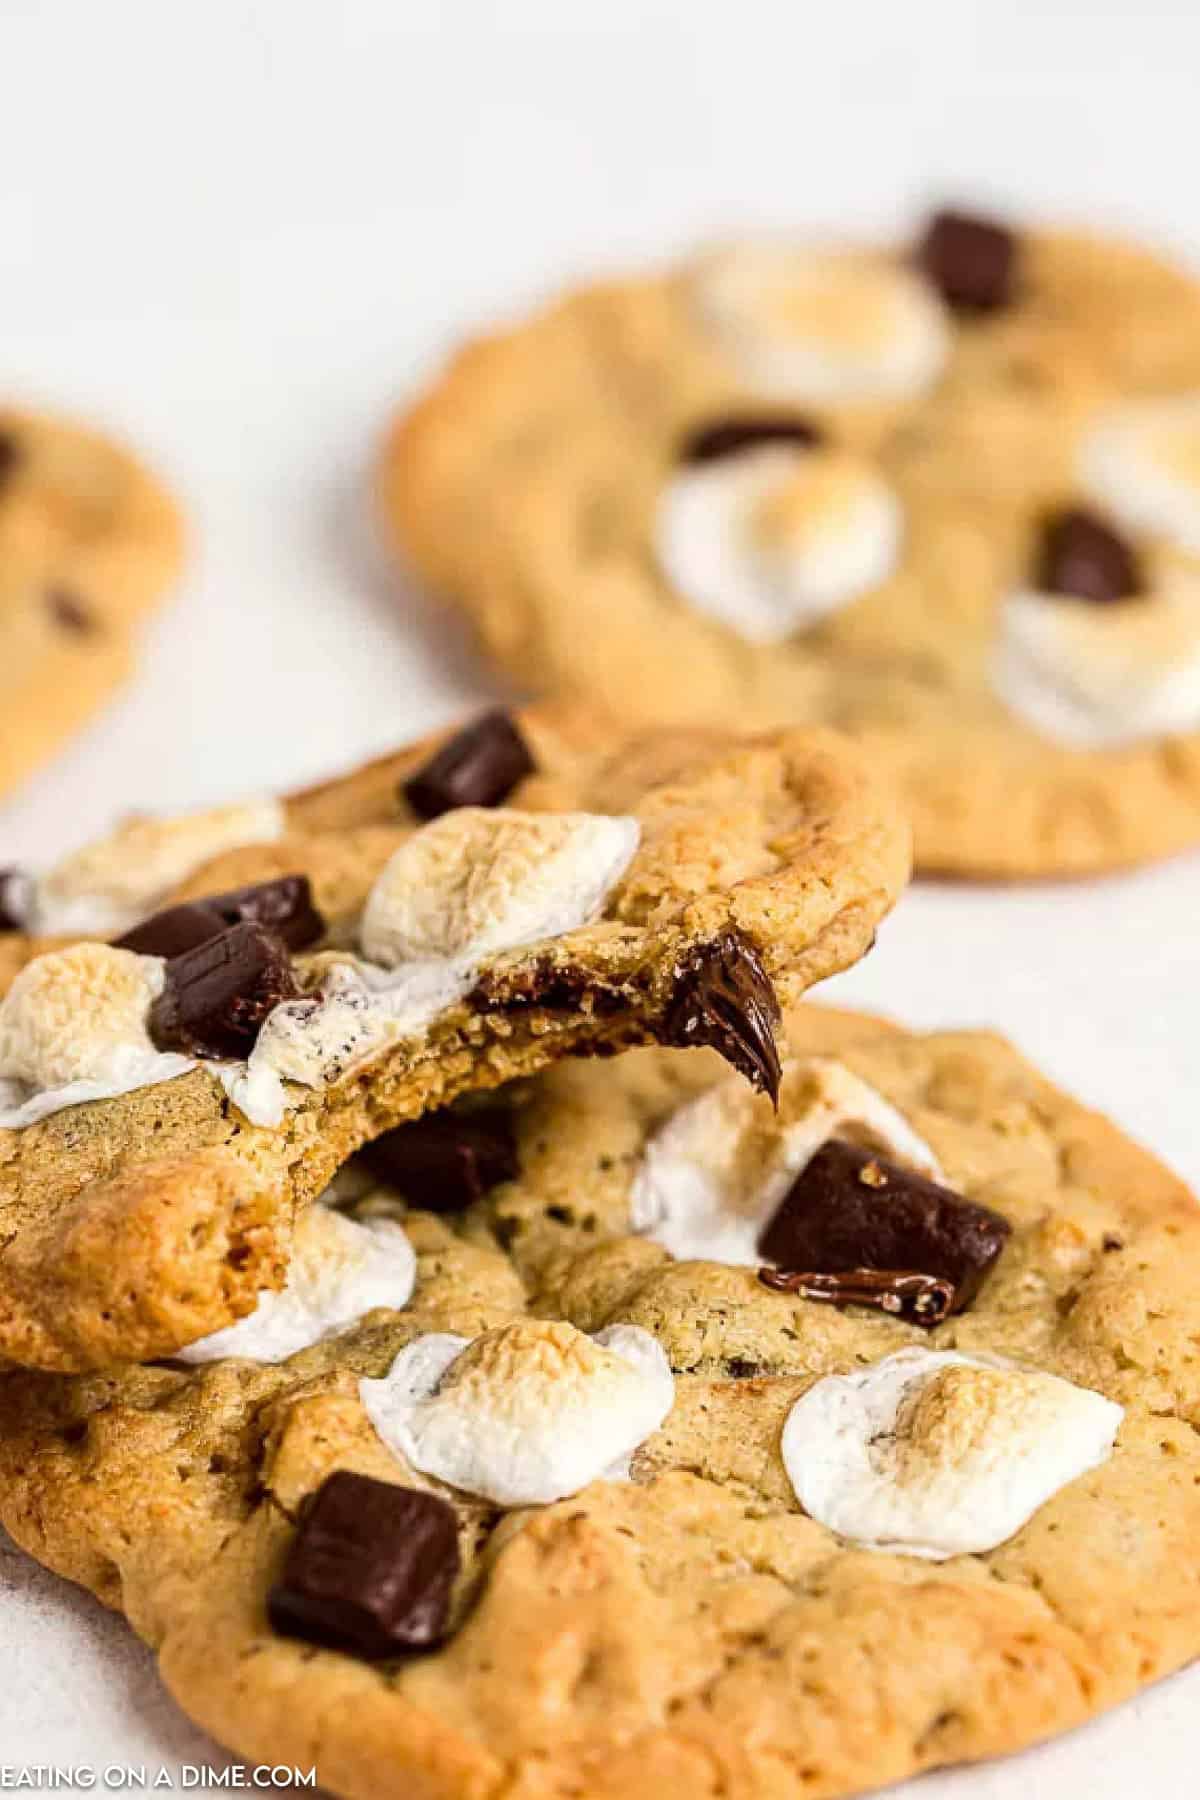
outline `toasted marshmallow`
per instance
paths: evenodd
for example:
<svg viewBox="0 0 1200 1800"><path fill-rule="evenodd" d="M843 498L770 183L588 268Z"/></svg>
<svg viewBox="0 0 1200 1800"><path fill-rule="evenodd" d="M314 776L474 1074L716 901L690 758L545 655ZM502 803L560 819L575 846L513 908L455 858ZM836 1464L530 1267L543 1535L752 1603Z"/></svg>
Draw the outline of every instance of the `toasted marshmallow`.
<svg viewBox="0 0 1200 1800"><path fill-rule="evenodd" d="M283 1290L263 1292L253 1313L177 1352L180 1361L196 1364L236 1357L262 1363L277 1363L349 1327L375 1308L401 1309L409 1302L415 1282L416 1258L403 1226L384 1218L360 1224L318 1203L301 1215L296 1228L286 1284Z"/></svg>
<svg viewBox="0 0 1200 1800"><path fill-rule="evenodd" d="M267 1017L246 1063L228 1064L219 1072L230 1097L253 1124L275 1128L281 1123L289 1105L285 1082L314 1089L335 1085L401 1037L418 1035L437 1014L460 997L465 985L459 972L448 964L426 963L385 973L347 957L330 960L315 994L279 1004Z"/></svg>
<svg viewBox="0 0 1200 1800"><path fill-rule="evenodd" d="M147 1024L151 1004L163 988L164 962L103 944L82 943L32 959L19 973L0 1005L0 1127L24 1126L68 1106L111 1097L173 1078L194 1066L189 1058L157 1052Z"/></svg>
<svg viewBox="0 0 1200 1800"><path fill-rule="evenodd" d="M1193 393L1122 408L1107 415L1084 440L1079 455L1079 474L1084 490L1126 528L1163 538L1191 555L1200 557L1200 393Z"/></svg>
<svg viewBox="0 0 1200 1800"><path fill-rule="evenodd" d="M778 1112L738 1076L730 1076L675 1112L649 1142L630 1194L631 1226L679 1258L752 1266L759 1262L758 1237L796 1177L830 1136L850 1137L936 1181L942 1175L932 1151L884 1097L834 1059L814 1057L789 1061L784 1068Z"/></svg>
<svg viewBox="0 0 1200 1800"><path fill-rule="evenodd" d="M1124 1410L1099 1394L1046 1373L1021 1370L1002 1359L910 1348L848 1375L822 1377L790 1410L780 1446L788 1477L805 1512L832 1531L863 1546L936 1560L989 1550L1014 1535L1040 1506L1067 1484L1108 1459Z"/></svg>
<svg viewBox="0 0 1200 1800"><path fill-rule="evenodd" d="M614 1326L590 1338L566 1322L522 1320L470 1340L444 1333L420 1337L399 1354L385 1378L359 1382L362 1402L382 1440L416 1469L497 1504L513 1506L547 1503L574 1493L595 1479L622 1475L628 1458L659 1426L673 1405L674 1381L664 1352L652 1335L634 1326Z"/></svg>
<svg viewBox="0 0 1200 1800"><path fill-rule="evenodd" d="M284 832L284 814L278 800L267 799L169 818L133 817L111 835L70 855L35 885L27 925L42 934L115 935L127 930L156 908L158 902L209 858L246 845L277 840Z"/></svg>
<svg viewBox="0 0 1200 1800"><path fill-rule="evenodd" d="M674 588L695 608L727 625L750 643L769 644L807 626L888 578L896 564L902 537L901 509L893 493L860 457L828 449L777 444L748 449L696 466L684 466L670 479L659 501L656 550L664 572Z"/></svg>
<svg viewBox="0 0 1200 1800"><path fill-rule="evenodd" d="M1004 606L1001 638L993 663L993 683L1006 704L1051 740L1076 748L1099 748L1200 729L1200 573L1177 568L1165 573L1155 593L1103 606L1060 595L1031 591L1017 592Z"/></svg>
<svg viewBox="0 0 1200 1800"><path fill-rule="evenodd" d="M635 853L641 831L636 819L583 813L537 814L508 809L463 807L446 813L411 836L394 854L373 885L363 916L360 939L366 956L387 968L433 962L451 962L464 969L475 969L486 957L570 931L595 919Z"/></svg>
<svg viewBox="0 0 1200 1800"><path fill-rule="evenodd" d="M835 247L770 242L737 244L700 262L692 281L697 312L722 345L743 380L764 395L820 404L898 400L916 395L933 383L945 362L950 337L947 311L929 285L896 261Z"/></svg>

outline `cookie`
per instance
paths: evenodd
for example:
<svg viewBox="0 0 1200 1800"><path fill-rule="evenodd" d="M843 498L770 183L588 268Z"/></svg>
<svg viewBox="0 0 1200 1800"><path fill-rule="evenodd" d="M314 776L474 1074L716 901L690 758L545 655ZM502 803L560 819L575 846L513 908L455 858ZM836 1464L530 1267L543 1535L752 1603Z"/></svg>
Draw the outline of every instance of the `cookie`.
<svg viewBox="0 0 1200 1800"><path fill-rule="evenodd" d="M12 934L18 968L0 1008L0 1356L41 1368L80 1369L168 1354L246 1313L285 1277L294 1218L363 1142L464 1092L488 1088L568 1054L602 1054L645 1042L714 1045L748 1081L771 1093L778 1082L778 1005L862 956L908 874L908 833L890 790L849 746L823 732L780 733L738 743L663 736L619 744L567 717L490 718L286 802L258 801L167 821L136 819L32 883L9 876L7 904L54 940Z"/></svg>
<svg viewBox="0 0 1200 1800"><path fill-rule="evenodd" d="M986 1032L916 1035L811 1007L791 1015L780 1114L739 1086L714 1054L640 1049L614 1062L564 1063L489 1100L490 1131L506 1116L516 1170L449 1215L428 1212L430 1148L409 1160L410 1127L382 1145L408 1198L345 1170L338 1232L398 1232L416 1260L408 1303L318 1336L331 1297L298 1280L292 1317L308 1317L308 1348L275 1362L277 1320L250 1320L236 1357L67 1378L17 1371L0 1379L0 1519L33 1556L126 1613L185 1711L247 1760L316 1767L322 1787L345 1796L579 1795L611 1800L726 1794L741 1800L852 1793L935 1767L1002 1753L1073 1726L1191 1658L1200 1648L1200 1592L1192 1550L1200 1523L1200 1395L1192 1346L1199 1328L1200 1215L1178 1180ZM857 1208L912 1199L904 1254L942 1266L968 1243L957 1208L998 1220L999 1246L972 1294L940 1323L768 1287L756 1265L754 1231L796 1214L829 1142L860 1152ZM838 1209L822 1208L805 1253L835 1264ZM662 1238L703 1223L713 1258L674 1258ZM462 1104L441 1118L445 1131L481 1124ZM868 1221L852 1253L869 1257L880 1242ZM936 1231L921 1183L940 1187Z"/></svg>
<svg viewBox="0 0 1200 1800"><path fill-rule="evenodd" d="M62 421L0 407L0 717L0 793L4 793L64 744L131 673L139 618L156 603L180 570L183 544L182 522L173 500L129 452L97 434Z"/></svg>
<svg viewBox="0 0 1200 1800"><path fill-rule="evenodd" d="M432 589L464 608L496 663L531 687L588 693L626 716L747 729L817 721L853 731L902 784L914 818L918 868L964 876L1073 875L1141 862L1200 843L1200 283L1148 251L1075 233L942 214L918 241L886 251L793 241L736 242L657 273L584 287L515 327L469 345L389 435L379 475L383 515L397 548Z"/></svg>

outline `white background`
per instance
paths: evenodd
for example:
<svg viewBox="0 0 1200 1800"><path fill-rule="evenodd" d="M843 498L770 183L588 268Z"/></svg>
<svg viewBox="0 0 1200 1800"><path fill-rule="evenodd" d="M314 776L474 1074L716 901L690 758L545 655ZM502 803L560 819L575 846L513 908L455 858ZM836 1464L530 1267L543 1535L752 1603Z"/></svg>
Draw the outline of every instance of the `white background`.
<svg viewBox="0 0 1200 1800"><path fill-rule="evenodd" d="M362 495L373 446L389 410L457 335L582 271L658 255L695 235L753 220L902 230L931 195L990 201L1021 211L1130 224L1200 257L1195 120L1200 18L1190 5L911 0L899 5L632 0L342 3L0 0L0 393L77 410L137 438L184 494L196 536L188 582L150 634L141 683L0 814L0 860L47 857L133 804L165 808L303 779L392 744L487 690L457 633L403 591L372 543ZM998 1024L1052 1072L1200 1182L1195 1065L1200 858L1131 879L1000 892L928 886L909 895L866 965L829 991L920 1024ZM0 1762L200 1762L213 1752L176 1712L122 1624L8 1550L0 1551ZM923 1782L927 1800L1170 1800L1194 1793L1200 1738L1200 1674L1179 1678L1077 1736L1008 1764Z"/></svg>

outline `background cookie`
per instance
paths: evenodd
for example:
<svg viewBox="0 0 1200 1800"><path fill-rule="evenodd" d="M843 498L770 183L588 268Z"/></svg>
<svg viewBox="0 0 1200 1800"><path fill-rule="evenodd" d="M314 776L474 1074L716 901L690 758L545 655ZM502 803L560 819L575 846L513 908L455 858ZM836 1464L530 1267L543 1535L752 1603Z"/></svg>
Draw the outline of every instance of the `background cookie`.
<svg viewBox="0 0 1200 1800"><path fill-rule="evenodd" d="M1007 876L1087 872L1167 854L1200 840L1200 495L1193 458L1200 429L1200 285L1149 252L1107 240L942 214L917 244L888 255L819 244L737 243L660 274L584 288L512 330L470 345L388 439L380 479L384 513L397 546L435 590L464 607L490 654L521 683L586 691L627 714L744 725L818 720L854 730L901 780L915 820L918 865L934 871Z"/></svg>
<svg viewBox="0 0 1200 1800"><path fill-rule="evenodd" d="M183 525L173 500L129 452L99 435L60 420L0 407L0 715L0 795L64 743L127 677L132 667L138 621L177 575L183 556Z"/></svg>
<svg viewBox="0 0 1200 1800"><path fill-rule="evenodd" d="M322 1784L343 1795L475 1794L506 1780L512 1794L682 1795L725 1788L758 1800L798 1791L829 1797L1012 1748L1071 1726L1184 1661L1200 1648L1200 1600L1190 1552L1200 1514L1194 1339L1200 1216L1180 1183L1109 1125L1050 1086L998 1037L968 1031L917 1037L814 1007L791 1017L791 1050L833 1060L904 1117L958 1193L1006 1215L1013 1232L977 1298L932 1333L877 1312L769 1292L749 1268L673 1260L647 1238L626 1236L633 1190L655 1133L727 1074L710 1055L637 1050L616 1063L567 1065L505 1091L520 1172L463 1214L436 1217L362 1184L341 1203L402 1222L419 1259L413 1298L283 1362L218 1361L193 1370L145 1368L70 1379L14 1373L0 1379L0 1517L24 1548L117 1607L158 1651L164 1680L191 1715L249 1759L316 1764ZM934 1562L860 1547L800 1511L778 1445L788 1411L821 1381L930 1344L970 1355L1000 1353L1103 1395L1125 1409L1114 1453L1059 1491L993 1550ZM553 1505L511 1510L450 1489L384 1446L365 1409L360 1377L374 1382L420 1333L565 1330L562 1321L645 1330L669 1351L675 1405L632 1457L632 1482L599 1481ZM273 1631L266 1613L312 1496L335 1469L451 1501L460 1557L444 1647L369 1661Z"/></svg>

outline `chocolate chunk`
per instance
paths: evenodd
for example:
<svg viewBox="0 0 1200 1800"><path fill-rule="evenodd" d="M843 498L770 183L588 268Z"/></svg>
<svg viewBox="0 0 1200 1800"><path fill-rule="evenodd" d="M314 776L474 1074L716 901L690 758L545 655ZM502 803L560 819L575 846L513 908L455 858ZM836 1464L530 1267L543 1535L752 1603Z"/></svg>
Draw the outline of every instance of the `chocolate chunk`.
<svg viewBox="0 0 1200 1800"><path fill-rule="evenodd" d="M224 925L246 922L256 923L278 935L294 951L305 948L320 939L326 931L326 922L314 905L309 878L302 874L292 874L203 898L201 904L214 913Z"/></svg>
<svg viewBox="0 0 1200 1800"><path fill-rule="evenodd" d="M76 635L87 636L96 628L94 618L75 594L66 589L54 588L47 591L46 603L56 623L64 629Z"/></svg>
<svg viewBox="0 0 1200 1800"><path fill-rule="evenodd" d="M784 1270L839 1274L864 1271L914 1271L950 1282L955 1290L952 1310L961 1311L973 1299L1011 1232L1005 1218L914 1172L848 1142L833 1139L824 1144L803 1169L760 1236L759 1249L764 1259Z"/></svg>
<svg viewBox="0 0 1200 1800"><path fill-rule="evenodd" d="M807 1299L840 1305L857 1304L872 1307L908 1322L930 1328L942 1322L953 1308L956 1291L952 1283L943 1278L912 1271L857 1268L840 1275L811 1272L782 1272L760 1268L759 1281L774 1292L796 1293Z"/></svg>
<svg viewBox="0 0 1200 1800"><path fill-rule="evenodd" d="M536 771L536 763L518 727L506 711L497 708L484 714L450 739L421 767L401 785L402 796L417 815L427 821L460 806L494 807L503 803L520 781Z"/></svg>
<svg viewBox="0 0 1200 1800"><path fill-rule="evenodd" d="M435 1645L445 1635L452 1589L460 1568L453 1507L436 1496L347 1471L330 1474L308 1503L279 1579L269 1591L266 1609L274 1631L373 1660Z"/></svg>
<svg viewBox="0 0 1200 1800"><path fill-rule="evenodd" d="M220 935L226 928L224 922L203 902L178 904L154 914L116 940L116 946L144 955L174 958Z"/></svg>
<svg viewBox="0 0 1200 1800"><path fill-rule="evenodd" d="M217 937L232 925L246 922L260 925L278 937L293 951L306 947L325 934L325 921L313 904L309 879L303 875L290 875L172 906L155 914L117 940L117 946L145 954L171 958Z"/></svg>
<svg viewBox="0 0 1200 1800"><path fill-rule="evenodd" d="M758 1090L767 1092L777 1105L782 1070L774 1032L782 1014L773 987L754 946L739 933L730 929L712 942L690 951L677 970L674 994L664 1024L663 1042L671 1046L711 1046Z"/></svg>
<svg viewBox="0 0 1200 1800"><path fill-rule="evenodd" d="M783 418L735 416L698 427L683 440L678 452L678 461L690 464L709 462L736 454L743 450L773 444L786 444L806 448L815 447L823 441L824 434L814 422L803 418Z"/></svg>
<svg viewBox="0 0 1200 1800"><path fill-rule="evenodd" d="M1018 240L1013 232L995 221L945 209L932 217L916 253L920 268L951 307L967 311L984 312L1002 308L1013 302L1016 286Z"/></svg>
<svg viewBox="0 0 1200 1800"><path fill-rule="evenodd" d="M515 1178L519 1172L511 1114L504 1108L482 1108L476 1111L434 1113L387 1132L364 1149L362 1156L370 1171L401 1193L412 1205L436 1212L461 1211L498 1184Z"/></svg>
<svg viewBox="0 0 1200 1800"><path fill-rule="evenodd" d="M17 438L9 432L0 431L0 487L16 471L21 459L21 450Z"/></svg>
<svg viewBox="0 0 1200 1800"><path fill-rule="evenodd" d="M167 963L164 989L152 1006L148 1028L157 1047L203 1057L243 1058L248 1054L268 1013L280 1002L299 996L286 945L279 937L247 921L229 928L210 940L180 954Z"/></svg>
<svg viewBox="0 0 1200 1800"><path fill-rule="evenodd" d="M23 930L32 885L28 876L16 867L0 868L0 931Z"/></svg>
<svg viewBox="0 0 1200 1800"><path fill-rule="evenodd" d="M1034 584L1043 591L1100 603L1109 603L1133 597L1144 591L1142 575L1135 552L1128 542L1096 515L1082 509L1067 509L1044 521Z"/></svg>

